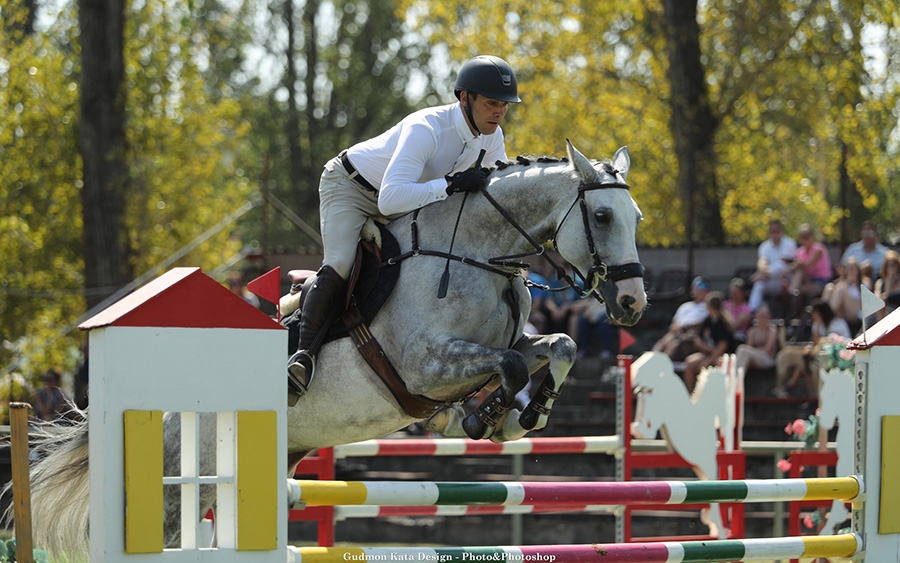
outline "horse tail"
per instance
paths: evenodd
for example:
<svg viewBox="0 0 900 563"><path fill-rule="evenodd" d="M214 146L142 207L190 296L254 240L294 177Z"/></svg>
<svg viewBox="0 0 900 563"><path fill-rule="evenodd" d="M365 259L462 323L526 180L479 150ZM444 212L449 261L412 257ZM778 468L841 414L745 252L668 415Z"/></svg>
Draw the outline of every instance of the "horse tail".
<svg viewBox="0 0 900 563"><path fill-rule="evenodd" d="M70 424L42 428L44 433L33 440L31 456L39 459L30 469L33 542L36 548L48 551L56 560L69 558L76 560L85 559L89 550L89 468L88 425L85 417ZM12 520L11 507L2 515L7 524ZM4 496L11 487L11 482L2 489Z"/></svg>

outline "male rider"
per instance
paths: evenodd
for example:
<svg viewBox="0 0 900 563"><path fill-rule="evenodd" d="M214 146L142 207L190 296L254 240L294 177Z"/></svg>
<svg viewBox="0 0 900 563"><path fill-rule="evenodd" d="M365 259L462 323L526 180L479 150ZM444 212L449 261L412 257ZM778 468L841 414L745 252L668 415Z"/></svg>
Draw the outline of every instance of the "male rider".
<svg viewBox="0 0 900 563"><path fill-rule="evenodd" d="M497 56L475 56L463 64L457 76L454 92L458 102L448 105L428 108L412 113L381 135L354 145L326 163L319 184L321 227L324 250L323 264L303 303L298 350L288 361L289 389L295 396L304 394L313 377L318 343L315 337L343 312L343 299L361 228L369 217L394 218L459 192L476 192L487 184L487 171L473 165L483 149L486 163L507 160L501 123L511 103L520 103L515 75L507 63Z"/></svg>

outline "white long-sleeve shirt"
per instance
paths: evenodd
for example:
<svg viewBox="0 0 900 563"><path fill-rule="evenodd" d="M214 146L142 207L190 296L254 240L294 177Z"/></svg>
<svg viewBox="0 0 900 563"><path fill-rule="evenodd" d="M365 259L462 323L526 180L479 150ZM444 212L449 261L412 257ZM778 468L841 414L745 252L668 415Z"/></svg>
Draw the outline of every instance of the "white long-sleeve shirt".
<svg viewBox="0 0 900 563"><path fill-rule="evenodd" d="M350 161L362 177L379 190L378 210L387 217L395 217L448 197L445 176L472 167L481 149L485 149L484 165L488 166L499 160L508 161L502 129L498 127L492 135L474 135L468 126L459 102L448 105L428 108L412 113L386 132L350 147L347 154Z"/></svg>

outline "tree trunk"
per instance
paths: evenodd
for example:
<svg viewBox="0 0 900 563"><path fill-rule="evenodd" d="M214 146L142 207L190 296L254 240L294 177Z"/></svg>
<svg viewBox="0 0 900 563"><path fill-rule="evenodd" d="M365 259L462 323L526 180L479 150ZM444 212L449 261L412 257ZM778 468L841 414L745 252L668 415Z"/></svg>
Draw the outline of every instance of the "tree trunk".
<svg viewBox="0 0 900 563"><path fill-rule="evenodd" d="M124 0L78 0L78 6L82 57L79 141L83 167L82 205L86 295L88 310L131 280L130 254L125 221L125 196L129 184L126 157L123 44Z"/></svg>
<svg viewBox="0 0 900 563"><path fill-rule="evenodd" d="M700 31L696 20L697 0L664 0L669 64L668 74L671 90L672 114L670 124L674 139L679 168L678 181L679 191L686 205L686 232L688 244L724 244L724 238L716 180L716 158L714 150L714 138L718 122L711 109L701 57L699 37Z"/></svg>

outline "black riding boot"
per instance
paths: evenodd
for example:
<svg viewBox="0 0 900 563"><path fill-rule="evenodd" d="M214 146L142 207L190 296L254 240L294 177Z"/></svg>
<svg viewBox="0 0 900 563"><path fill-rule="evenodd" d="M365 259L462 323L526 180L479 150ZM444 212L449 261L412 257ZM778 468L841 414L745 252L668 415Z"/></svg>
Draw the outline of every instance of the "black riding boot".
<svg viewBox="0 0 900 563"><path fill-rule="evenodd" d="M318 272L316 278L303 302L299 334L298 351L288 360L288 373L289 391L293 392L295 398L305 393L314 375L315 367L315 359L325 333L343 311L346 282L332 267L325 265Z"/></svg>

